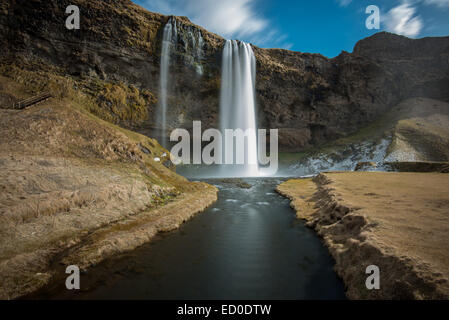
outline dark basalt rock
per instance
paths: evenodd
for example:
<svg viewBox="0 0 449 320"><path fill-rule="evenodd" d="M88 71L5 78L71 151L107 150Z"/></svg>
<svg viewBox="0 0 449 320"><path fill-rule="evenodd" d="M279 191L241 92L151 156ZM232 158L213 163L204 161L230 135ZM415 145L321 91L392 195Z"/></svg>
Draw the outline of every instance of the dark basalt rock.
<svg viewBox="0 0 449 320"><path fill-rule="evenodd" d="M385 162L384 165L393 170L401 172L434 172L449 173L449 162L437 162L423 161L401 162Z"/></svg>
<svg viewBox="0 0 449 320"><path fill-rule="evenodd" d="M253 186L252 185L242 179L238 178L225 178L221 179L217 179L217 182L225 184L233 185L233 186L244 189L249 189Z"/></svg>

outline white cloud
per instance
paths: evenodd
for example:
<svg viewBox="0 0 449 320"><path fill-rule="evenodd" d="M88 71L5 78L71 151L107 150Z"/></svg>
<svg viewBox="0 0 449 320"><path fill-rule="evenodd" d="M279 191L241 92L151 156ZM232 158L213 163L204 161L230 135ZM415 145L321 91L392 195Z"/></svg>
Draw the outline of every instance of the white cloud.
<svg viewBox="0 0 449 320"><path fill-rule="evenodd" d="M424 4L431 5L435 5L439 7L449 7L449 0L423 0Z"/></svg>
<svg viewBox="0 0 449 320"><path fill-rule="evenodd" d="M266 45L270 46L275 45L285 48L291 47L291 44L281 42L282 36L277 31L272 29L268 20L259 13L255 8L256 0L221 0L217 1L205 0L146 0L143 4L144 7L151 11L169 15L187 16L193 22L205 28L226 38L240 39L249 41L257 45L263 46Z"/></svg>
<svg viewBox="0 0 449 320"><path fill-rule="evenodd" d="M417 9L408 3L404 3L391 9L382 19L385 24L388 31L407 36L412 37L417 36L420 32L423 27L423 23L421 18L419 15L415 15Z"/></svg>
<svg viewBox="0 0 449 320"><path fill-rule="evenodd" d="M250 37L262 33L267 28L269 24L268 20L260 15L255 9L254 0L223 0L219 1L201 0L148 0L143 4L148 10L158 12L164 14L169 14L186 16L195 23L204 27L210 31L214 32L228 38L233 37Z"/></svg>
<svg viewBox="0 0 449 320"><path fill-rule="evenodd" d="M253 0L224 0L220 1L200 0L187 0L188 6L191 10L192 19L205 26L210 30L221 34L227 37L235 35L240 36L246 36L254 34L263 30L268 25L268 21L258 16L252 5Z"/></svg>

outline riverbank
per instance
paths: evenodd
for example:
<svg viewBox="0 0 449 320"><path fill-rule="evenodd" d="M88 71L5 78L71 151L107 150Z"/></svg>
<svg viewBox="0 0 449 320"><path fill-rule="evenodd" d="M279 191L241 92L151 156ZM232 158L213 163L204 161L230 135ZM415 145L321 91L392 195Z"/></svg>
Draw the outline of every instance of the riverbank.
<svg viewBox="0 0 449 320"><path fill-rule="evenodd" d="M449 299L449 251L446 246L449 241L449 194L449 175L442 173L349 172L323 173L312 179L293 179L279 185L276 191L292 200L291 205L297 212L298 217L307 220L307 225L315 229L322 238L336 262L335 269L346 285L348 299ZM380 290L366 290L365 281L368 276L365 272L368 265L377 265L380 270Z"/></svg>
<svg viewBox="0 0 449 320"><path fill-rule="evenodd" d="M163 149L155 140L108 123L87 112L73 100L53 98L43 103L23 110L0 109L0 299L12 299L31 293L44 286L56 277L66 276L63 269L56 266L75 264L83 270L113 255L133 249L151 240L154 235L177 228L194 214L202 211L217 200L217 188L202 182L191 182L173 171L167 150Z"/></svg>

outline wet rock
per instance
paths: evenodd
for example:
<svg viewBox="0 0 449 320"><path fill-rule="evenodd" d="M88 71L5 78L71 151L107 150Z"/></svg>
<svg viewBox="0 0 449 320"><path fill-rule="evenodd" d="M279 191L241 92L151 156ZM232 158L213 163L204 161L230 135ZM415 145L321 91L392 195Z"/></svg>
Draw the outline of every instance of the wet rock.
<svg viewBox="0 0 449 320"><path fill-rule="evenodd" d="M174 164L169 160L164 160L162 164L166 167L170 169L173 169L174 168Z"/></svg>
<svg viewBox="0 0 449 320"><path fill-rule="evenodd" d="M145 147L141 144L139 144L140 149L143 153L147 154L151 154L151 151Z"/></svg>
<svg viewBox="0 0 449 320"><path fill-rule="evenodd" d="M230 184L243 189L249 189L253 186L247 182L244 181L244 180L237 178L227 178L225 179L219 179L218 181L225 184Z"/></svg>

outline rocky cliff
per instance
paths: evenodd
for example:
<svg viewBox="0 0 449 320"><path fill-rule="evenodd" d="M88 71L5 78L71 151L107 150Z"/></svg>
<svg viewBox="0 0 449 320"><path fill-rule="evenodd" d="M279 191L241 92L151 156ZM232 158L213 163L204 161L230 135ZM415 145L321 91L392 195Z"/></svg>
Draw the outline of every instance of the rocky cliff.
<svg viewBox="0 0 449 320"><path fill-rule="evenodd" d="M63 94L69 89L82 92L90 101L90 110L104 119L152 136L157 126L156 119L162 32L164 26L170 17L149 12L127 0L88 1L84 0L8 0L0 3L0 54L2 74L21 80L34 92L49 86L50 80L55 74L59 80L51 84ZM387 33L379 33L357 43L353 53L343 52L332 60L320 55L276 49L264 49L253 46L257 62L258 127L280 128L280 149L288 151L297 151L350 134L376 119L392 106L407 98L420 96L449 101L449 37L413 39ZM221 52L224 39L192 23L186 17L172 17L176 20L178 31L176 50L171 54L168 129L179 127L190 128L193 120L201 120L204 127L218 127ZM70 4L78 5L81 12L81 30L69 30L65 28L65 8ZM203 38L202 47L198 47L198 34ZM38 81L33 77L37 74L41 75Z"/></svg>

